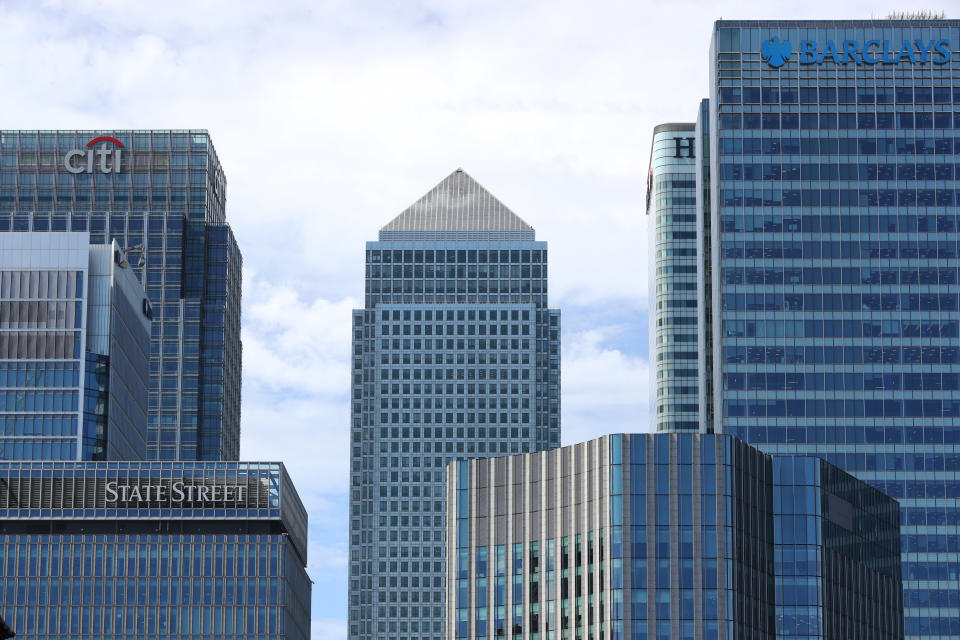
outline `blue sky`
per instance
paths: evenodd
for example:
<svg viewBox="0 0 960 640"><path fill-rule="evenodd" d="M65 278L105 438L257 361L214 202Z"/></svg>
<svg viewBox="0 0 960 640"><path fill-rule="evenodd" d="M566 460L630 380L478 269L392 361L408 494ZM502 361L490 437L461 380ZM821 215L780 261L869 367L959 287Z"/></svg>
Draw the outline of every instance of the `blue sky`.
<svg viewBox="0 0 960 640"><path fill-rule="evenodd" d="M868 18L898 7L862 2L807 2L802 10L772 2L604 2L407 2L167 0L161 3L109 0L0 0L0 129L209 128L228 179L228 216L244 256L242 458L286 461L310 514L310 574L314 581L313 613L315 638L346 638L346 519L349 311L362 303L364 241L376 239L376 230L459 166L537 229L538 239L550 242L550 302L563 311L562 394L564 444L615 431L648 429L647 297L651 243L643 205L651 131L656 123L692 120L707 89L707 49L712 21L718 18Z"/></svg>

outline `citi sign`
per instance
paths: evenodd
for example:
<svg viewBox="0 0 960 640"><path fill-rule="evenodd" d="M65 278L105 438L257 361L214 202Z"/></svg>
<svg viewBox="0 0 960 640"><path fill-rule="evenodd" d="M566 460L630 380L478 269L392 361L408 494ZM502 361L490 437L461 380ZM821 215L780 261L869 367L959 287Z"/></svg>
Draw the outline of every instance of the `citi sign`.
<svg viewBox="0 0 960 640"><path fill-rule="evenodd" d="M855 40L843 40L838 47L832 40L827 40L822 49L817 42L808 40L801 41L799 52L799 65L820 64L830 59L836 64L846 64L853 61L856 65L895 64L906 61L912 64L924 64L928 62L935 64L945 64L951 61L951 50L949 41L940 39L927 42L920 40L906 40L897 48L893 47L890 40L868 40L861 46L860 42ZM787 62L793 52L790 42L774 36L761 45L761 58L774 68L778 68Z"/></svg>
<svg viewBox="0 0 960 640"><path fill-rule="evenodd" d="M99 172L104 173L120 173L122 162L122 151L123 145L118 139L107 136L99 136L86 143L87 150L75 149L67 152L64 158L64 166L67 171L74 174Z"/></svg>

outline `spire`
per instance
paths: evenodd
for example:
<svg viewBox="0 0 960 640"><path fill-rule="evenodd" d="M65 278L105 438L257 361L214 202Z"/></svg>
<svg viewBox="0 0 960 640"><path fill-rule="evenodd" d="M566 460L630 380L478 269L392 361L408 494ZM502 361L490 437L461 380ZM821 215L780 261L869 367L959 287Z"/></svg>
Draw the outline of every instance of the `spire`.
<svg viewBox="0 0 960 640"><path fill-rule="evenodd" d="M380 240L421 239L433 239L424 236L434 236L438 239L482 239L484 235L492 239L504 239L533 240L534 229L515 214L464 171L458 168L417 201L380 229Z"/></svg>

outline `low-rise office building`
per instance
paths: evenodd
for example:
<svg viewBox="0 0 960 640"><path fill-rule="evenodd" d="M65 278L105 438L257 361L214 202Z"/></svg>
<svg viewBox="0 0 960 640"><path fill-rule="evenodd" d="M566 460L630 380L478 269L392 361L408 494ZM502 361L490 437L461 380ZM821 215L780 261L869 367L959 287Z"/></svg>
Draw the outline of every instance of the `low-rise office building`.
<svg viewBox="0 0 960 640"><path fill-rule="evenodd" d="M689 434L615 434L572 446L524 455L451 462L447 467L447 639L490 638L560 640L590 638L645 640L717 640L785 638L903 639L903 608L900 563L899 508L894 500L817 457L769 456L730 436Z"/></svg>
<svg viewBox="0 0 960 640"><path fill-rule="evenodd" d="M231 638L308 639L311 584L305 570L307 555L307 514L282 463L227 462L0 462L0 611L22 638Z"/></svg>
<svg viewBox="0 0 960 640"><path fill-rule="evenodd" d="M91 245L88 232L38 233L0 232L0 460L144 460L147 452L147 419L152 308L125 254L116 243Z"/></svg>

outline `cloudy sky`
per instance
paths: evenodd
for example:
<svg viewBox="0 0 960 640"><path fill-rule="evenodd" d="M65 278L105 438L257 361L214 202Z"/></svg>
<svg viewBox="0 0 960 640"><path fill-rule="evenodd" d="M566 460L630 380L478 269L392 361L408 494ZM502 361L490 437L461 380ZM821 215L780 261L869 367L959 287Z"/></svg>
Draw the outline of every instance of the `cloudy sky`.
<svg viewBox="0 0 960 640"><path fill-rule="evenodd" d="M228 178L228 216L244 254L242 458L286 461L310 513L310 574L314 582L314 638L345 638L349 310L362 305L364 241L376 239L376 230L459 166L537 229L538 239L550 242L550 306L562 308L563 442L570 443L608 432L648 429L647 289L650 242L643 200L652 127L660 122L692 120L707 87L707 50L712 21L718 18L870 18L903 5L839 0L800 3L696 1L447 1L279 0L167 0L156 2L105 0L0 0L0 129L209 128Z"/></svg>

